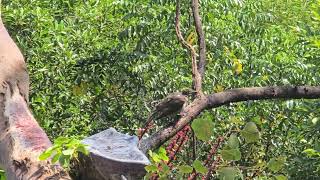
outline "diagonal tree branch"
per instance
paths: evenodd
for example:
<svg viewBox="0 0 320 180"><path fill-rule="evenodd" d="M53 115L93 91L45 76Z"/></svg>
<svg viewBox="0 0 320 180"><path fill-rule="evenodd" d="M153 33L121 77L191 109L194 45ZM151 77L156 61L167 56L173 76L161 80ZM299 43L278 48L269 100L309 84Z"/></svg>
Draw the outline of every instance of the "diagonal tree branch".
<svg viewBox="0 0 320 180"><path fill-rule="evenodd" d="M199 1L197 0L192 0L192 9L195 26L198 38L199 50L199 55L198 70L203 80L204 78L206 61L206 49L205 36L204 32L202 28L202 24L199 11Z"/></svg>
<svg viewBox="0 0 320 180"><path fill-rule="evenodd" d="M240 88L233 89L197 98L190 104L186 107L179 120L175 125L166 128L158 132L146 139L141 142L140 149L145 152L150 149L154 149L160 146L188 124L194 119L203 111L206 109L215 108L231 103L252 100L280 99L316 99L320 98L320 86L274 86L272 87L262 87Z"/></svg>
<svg viewBox="0 0 320 180"><path fill-rule="evenodd" d="M190 51L191 56L192 60L192 74L194 87L196 92L198 96L201 95L202 95L202 79L200 74L198 70L196 56L196 51L192 45L190 44L183 38L180 27L180 0L177 0L176 3L176 11L175 24L176 34L180 43L186 48Z"/></svg>

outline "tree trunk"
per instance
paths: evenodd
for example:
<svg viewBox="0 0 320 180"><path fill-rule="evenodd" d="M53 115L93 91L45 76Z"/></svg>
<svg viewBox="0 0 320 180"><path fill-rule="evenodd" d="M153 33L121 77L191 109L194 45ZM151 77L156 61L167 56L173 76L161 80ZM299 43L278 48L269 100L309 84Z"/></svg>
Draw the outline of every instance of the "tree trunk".
<svg viewBox="0 0 320 180"><path fill-rule="evenodd" d="M68 174L57 164L52 164L48 161L40 161L38 158L39 154L46 149L51 146L51 143L46 135L32 115L27 105L29 84L29 80L24 59L20 51L7 32L0 17L0 165L6 172L7 179L12 180L22 179L20 180L63 179L70 179Z"/></svg>
<svg viewBox="0 0 320 180"><path fill-rule="evenodd" d="M40 127L28 108L28 101L29 79L24 59L20 51L9 35L0 18L0 167L5 170L7 179L12 180L41 180L48 179L52 180L59 179L70 179L69 174L58 164L53 164L48 161L40 161L38 157L41 153L52 145L46 134ZM76 164L71 171L75 179L91 180L132 179L141 179L146 173L144 167L150 163L146 156L137 147L138 141L137 137L130 136L119 133L113 129L109 129L93 136L86 138L83 142L88 145L89 151L89 156L80 155Z"/></svg>

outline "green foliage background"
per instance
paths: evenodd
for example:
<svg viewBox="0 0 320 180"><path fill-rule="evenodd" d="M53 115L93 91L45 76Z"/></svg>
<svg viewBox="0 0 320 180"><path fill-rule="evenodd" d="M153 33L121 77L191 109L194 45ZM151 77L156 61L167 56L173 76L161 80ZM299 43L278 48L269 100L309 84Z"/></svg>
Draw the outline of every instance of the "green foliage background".
<svg viewBox="0 0 320 180"><path fill-rule="evenodd" d="M85 1L67 0L3 0L2 11L3 20L12 36L18 44L26 58L31 78L31 107L36 118L52 139L59 136L90 135L110 127L133 134L146 120L151 102L162 98L168 93L190 87L192 83L190 61L188 54L177 42L174 29L174 16L175 2L168 0L90 0ZM219 86L225 89L239 87L281 85L320 85L320 58L319 2L303 0L266 0L262 1L250 0L201 0L201 9L208 51L207 56L208 62L204 88L207 93L213 93ZM242 128L246 122L255 121L261 133L260 141L254 145L244 145L240 147L243 157L237 164L244 166L253 166L260 162L268 162L272 157L285 156L287 160L282 173L293 179L300 179L306 177L319 178L320 170L319 158L306 156L303 150L311 148L320 151L319 135L320 125L319 116L320 100L275 100L277 101L247 102L234 104L207 112L199 118L214 120L213 139L232 128ZM184 37L194 31L188 7L188 1L184 0L182 10L183 17L182 21ZM209 148L199 140L199 159L204 158ZM241 73L237 75L233 67L236 61L241 63L243 68ZM186 153L181 155L177 164L190 163ZM260 177L269 177L268 171L264 171Z"/></svg>

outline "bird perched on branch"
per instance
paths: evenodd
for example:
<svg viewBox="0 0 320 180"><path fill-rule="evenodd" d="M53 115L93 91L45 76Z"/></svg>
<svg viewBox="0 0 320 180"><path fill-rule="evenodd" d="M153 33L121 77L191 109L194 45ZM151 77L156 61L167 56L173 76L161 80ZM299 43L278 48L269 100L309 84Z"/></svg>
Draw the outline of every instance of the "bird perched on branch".
<svg viewBox="0 0 320 180"><path fill-rule="evenodd" d="M20 93L24 98L27 103L28 101L29 81L29 77L27 71L26 65L24 59L24 58L16 44L14 42L9 35L7 31L2 22L1 17L0 18L0 84L7 82L13 84L17 84Z"/></svg>
<svg viewBox="0 0 320 180"><path fill-rule="evenodd" d="M142 137L146 132L149 128L152 122L152 121L173 115L175 114L178 115L183 108L186 103L188 99L188 98L186 95L186 94L179 92L174 92L176 93L169 94L166 98L161 101L155 106L154 110L148 118L145 128L142 132L139 137L140 140Z"/></svg>

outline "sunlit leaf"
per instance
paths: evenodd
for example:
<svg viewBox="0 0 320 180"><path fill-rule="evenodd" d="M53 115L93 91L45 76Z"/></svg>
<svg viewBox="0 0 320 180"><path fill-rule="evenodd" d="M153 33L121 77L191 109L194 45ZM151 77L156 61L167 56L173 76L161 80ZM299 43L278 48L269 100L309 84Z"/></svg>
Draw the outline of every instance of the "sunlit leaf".
<svg viewBox="0 0 320 180"><path fill-rule="evenodd" d="M191 32L188 36L186 40L188 44L192 45L196 38L196 36L195 32Z"/></svg>
<svg viewBox="0 0 320 180"><path fill-rule="evenodd" d="M235 59L234 62L233 66L235 74L240 75L241 74L243 70L243 66L241 62L237 59Z"/></svg>
<svg viewBox="0 0 320 180"><path fill-rule="evenodd" d="M158 169L159 168L155 165L149 165L145 167L145 170L148 172L156 172Z"/></svg>
<svg viewBox="0 0 320 180"><path fill-rule="evenodd" d="M214 91L218 93L218 92L222 92L224 89L225 88L221 85L217 85L214 87Z"/></svg>
<svg viewBox="0 0 320 180"><path fill-rule="evenodd" d="M47 159L52 155L53 151L51 150L47 150L45 151L39 156L39 160L46 160Z"/></svg>
<svg viewBox="0 0 320 180"><path fill-rule="evenodd" d="M62 153L64 155L72 155L74 153L74 149L66 149L68 150L63 150Z"/></svg>
<svg viewBox="0 0 320 180"><path fill-rule="evenodd" d="M169 160L169 156L168 158L166 150L162 147L160 147L158 152L158 156L161 160L168 161Z"/></svg>

